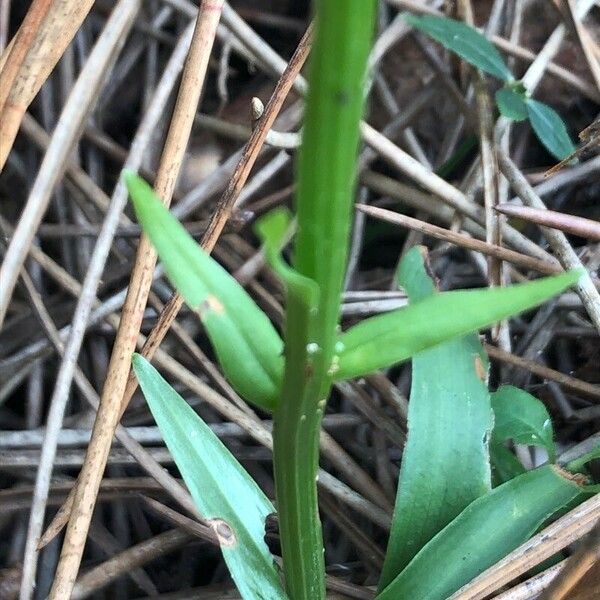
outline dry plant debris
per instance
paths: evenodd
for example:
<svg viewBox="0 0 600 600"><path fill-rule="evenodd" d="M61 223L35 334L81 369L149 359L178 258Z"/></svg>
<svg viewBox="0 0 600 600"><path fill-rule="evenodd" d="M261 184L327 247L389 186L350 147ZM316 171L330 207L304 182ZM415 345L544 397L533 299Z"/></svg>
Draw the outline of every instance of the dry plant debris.
<svg viewBox="0 0 600 600"><path fill-rule="evenodd" d="M0 4L0 498L0 598L88 597L236 597L209 527L183 486L130 371L130 354L137 348L163 372L246 467L268 497L274 498L270 417L249 407L223 377L205 336L155 263L154 249L135 226L120 173L123 168L138 170L218 261L237 277L279 328L282 323L282 288L266 264L250 225L277 205L293 206L295 154L301 134L305 61L311 48L310 2L230 0L161 0L34 0ZM600 10L592 1L503 0L472 2L381 0L369 76L369 107L363 125L356 213L342 311L344 325L407 303L391 281L399 256L418 243L427 245L442 289L506 285L580 266L589 274L574 291L488 332L485 348L492 361L491 382L517 385L540 397L552 415L562 464L578 459L600 442L600 208L598 141ZM320 482L330 597L372 598L383 560L405 434L411 364L406 364L335 387L323 425ZM583 598L599 584L587 573L598 556L596 496L565 516L457 593L453 598ZM491 98L498 85L413 29L398 13L409 10L414 14L449 14L482 28L532 94L559 110L573 139L581 131L578 151L557 165L525 124L500 117ZM531 468L544 459L532 447L520 447L519 458ZM562 560L539 573L533 572L550 556ZM271 549L278 551L277 534L266 532Z"/></svg>

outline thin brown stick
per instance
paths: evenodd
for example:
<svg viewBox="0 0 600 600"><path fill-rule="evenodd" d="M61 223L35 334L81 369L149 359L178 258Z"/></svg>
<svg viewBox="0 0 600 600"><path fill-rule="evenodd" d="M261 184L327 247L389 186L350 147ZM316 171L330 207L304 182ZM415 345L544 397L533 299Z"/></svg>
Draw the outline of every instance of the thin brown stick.
<svg viewBox="0 0 600 600"><path fill-rule="evenodd" d="M490 357L500 361L528 371L543 379L555 381L564 387L572 391L600 401L600 387L570 376L540 364L532 360L521 357L502 350L490 344L484 344L486 351Z"/></svg>
<svg viewBox="0 0 600 600"><path fill-rule="evenodd" d="M584 541L581 548L569 559L560 573L550 584L539 599L541 600L564 600L572 592L579 582L597 562L600 558L600 520L596 526Z"/></svg>
<svg viewBox="0 0 600 600"><path fill-rule="evenodd" d="M203 236L201 244L205 251L211 252L215 245L230 215L234 205L246 181L270 130L289 92L309 53L312 28L308 28L283 74L280 78L262 116L255 125L250 138L245 147L241 158L222 196ZM150 333L141 354L150 361L183 304L183 298L176 293L169 301L161 313L157 323ZM125 409L137 386L136 378L131 374L123 400L122 412Z"/></svg>
<svg viewBox="0 0 600 600"><path fill-rule="evenodd" d="M31 5L17 33L11 46L7 51L7 57L0 72L0 112L2 112L12 86L27 53L39 28L51 5L53 0L34 0Z"/></svg>
<svg viewBox="0 0 600 600"><path fill-rule="evenodd" d="M566 237L562 232L547 227L544 232L545 236L560 262L565 269L581 269L581 276L579 280L573 287L579 296L591 320L600 334L600 294L594 285L589 274ZM526 205L546 211L545 205L507 154L500 150L498 150L498 159L501 170L513 189Z"/></svg>
<svg viewBox="0 0 600 600"><path fill-rule="evenodd" d="M529 222L559 230L592 240L600 241L600 222L585 218L546 209L540 209L527 206L521 206L510 204L502 204L495 207L499 213L515 217Z"/></svg>
<svg viewBox="0 0 600 600"><path fill-rule="evenodd" d="M27 47L27 51L20 62L18 71L12 78L7 72L7 79L11 84L8 90L4 92L7 96L0 113L0 170L3 168L16 136L23 116L31 102L75 35L93 5L94 0L53 0L39 23L33 38Z"/></svg>
<svg viewBox="0 0 600 600"><path fill-rule="evenodd" d="M140 241L125 303L111 358L99 408L86 458L76 486L73 507L49 599L56 600L69 597L78 571L96 498L110 448L112 437L121 413L121 406L129 372L131 356L134 350L151 284L156 258L156 254L147 238L143 235ZM223 3L216 0L204 0L200 6L193 37L185 67L173 117L158 170L155 189L165 204L169 204L187 144L203 85Z"/></svg>
<svg viewBox="0 0 600 600"><path fill-rule="evenodd" d="M166 520L173 525L177 527L185 530L192 535L206 541L219 545L219 541L213 528L205 524L200 523L168 507L162 503L150 497L143 496L143 501L153 512Z"/></svg>
<svg viewBox="0 0 600 600"><path fill-rule="evenodd" d="M484 210L469 199L465 194L449 183L429 170L375 129L363 121L361 125L361 130L364 141L377 151L382 158L426 189L436 195L445 203L482 225L485 223L485 217ZM516 249L542 259L547 259L549 255L530 239L506 224L501 224L502 235L507 242Z"/></svg>
<svg viewBox="0 0 600 600"><path fill-rule="evenodd" d="M503 260L524 268L547 274L552 274L564 271L557 262L552 262L529 256L516 251L482 241L464 234L459 233L386 209L368 205L357 204L356 208L362 212L390 223L411 229L442 240L447 241L468 249Z"/></svg>
<svg viewBox="0 0 600 600"><path fill-rule="evenodd" d="M93 568L79 578L69 596L62 596L60 600L68 598L75 600L81 600L107 585L120 576L131 570L167 554L188 543L193 537L190 533L177 529L173 529L131 547Z"/></svg>

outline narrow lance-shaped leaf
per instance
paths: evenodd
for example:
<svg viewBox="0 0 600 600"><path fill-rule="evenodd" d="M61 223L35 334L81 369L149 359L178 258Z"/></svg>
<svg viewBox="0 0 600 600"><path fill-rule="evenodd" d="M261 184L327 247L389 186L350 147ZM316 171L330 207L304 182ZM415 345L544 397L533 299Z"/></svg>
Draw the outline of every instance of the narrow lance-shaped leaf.
<svg viewBox="0 0 600 600"><path fill-rule="evenodd" d="M546 104L530 98L526 104L529 117L532 126L538 138L551 155L558 159L562 160L568 157L575 151L575 147L568 133L565 125L559 114Z"/></svg>
<svg viewBox="0 0 600 600"><path fill-rule="evenodd" d="M487 38L472 27L453 19L429 15L418 16L410 15L405 18L410 25L424 32L447 48L460 56L465 60L476 67L504 81L509 81L513 79L512 74L497 49Z"/></svg>
<svg viewBox="0 0 600 600"><path fill-rule="evenodd" d="M134 174L128 173L126 180L139 222L155 247L173 284L191 308L197 311L210 338L221 366L231 384L246 399L263 408L271 410L275 408L278 398L283 369L283 342L271 322L237 281L201 248L178 221L173 217L156 196L148 184Z"/></svg>
<svg viewBox="0 0 600 600"><path fill-rule="evenodd" d="M222 552L233 579L244 600L282 600L286 598L272 557L264 541L266 517L275 511L271 503L248 474L205 423L142 356L134 354L133 367L145 397L163 437L200 512L208 519L212 520L212 526L220 542Z"/></svg>
<svg viewBox="0 0 600 600"><path fill-rule="evenodd" d="M440 293L404 308L367 319L350 329L340 337L341 351L336 379L345 379L364 375L400 362L421 351L453 337L466 334L490 325L504 318L532 308L575 283L580 276L580 272L568 272L562 274L508 287Z"/></svg>
<svg viewBox="0 0 600 600"><path fill-rule="evenodd" d="M473 502L455 519L432 539L415 557L403 572L395 578L385 590L377 596L377 600L397 600L403 598L435 600L444 600L461 587L523 543L550 517L565 506L584 498L584 489L558 468L549 465L526 473L498 487Z"/></svg>
<svg viewBox="0 0 600 600"><path fill-rule="evenodd" d="M502 443L509 439L519 444L540 446L546 449L550 462L556 462L556 451L553 436L553 429L549 413L543 403L525 391L510 385L500 387L492 396L492 406L494 413L494 421L493 440L498 443Z"/></svg>
<svg viewBox="0 0 600 600"><path fill-rule="evenodd" d="M394 516L379 588L383 589L401 572L423 546L460 513L473 501L491 490L489 457L487 442L492 424L492 416L487 381L488 362L477 333L452 339L414 356L412 360L412 377L408 417L408 437L403 453ZM411 302L417 302L438 293L426 269L425 248L415 247L408 252L400 264L399 282L409 296Z"/></svg>

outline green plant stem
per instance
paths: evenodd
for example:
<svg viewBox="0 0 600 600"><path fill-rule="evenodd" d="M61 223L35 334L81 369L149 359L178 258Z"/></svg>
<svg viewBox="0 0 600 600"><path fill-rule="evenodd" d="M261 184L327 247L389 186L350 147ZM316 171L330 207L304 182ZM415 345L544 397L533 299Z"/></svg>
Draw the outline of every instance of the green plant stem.
<svg viewBox="0 0 600 600"><path fill-rule="evenodd" d="M315 304L288 290L285 336L286 364L280 405L274 415L274 453L275 477L286 589L292 600L322 600L325 596L323 547L316 488L319 430L334 367L341 292L346 264L359 135L359 122L363 111L364 76L373 28L376 1L372 0L317 0L316 36L310 70L310 88L307 101L303 141L299 159L297 204L298 230L296 237L294 267L303 276L315 282L320 292Z"/></svg>

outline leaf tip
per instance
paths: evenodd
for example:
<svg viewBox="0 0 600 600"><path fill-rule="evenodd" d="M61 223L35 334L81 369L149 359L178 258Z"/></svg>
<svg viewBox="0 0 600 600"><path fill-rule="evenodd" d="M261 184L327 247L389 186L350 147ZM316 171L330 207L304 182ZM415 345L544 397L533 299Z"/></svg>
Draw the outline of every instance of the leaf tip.
<svg viewBox="0 0 600 600"><path fill-rule="evenodd" d="M568 286L571 286L577 283L586 272L584 268L578 268L566 272L567 277L564 278L568 281Z"/></svg>
<svg viewBox="0 0 600 600"><path fill-rule="evenodd" d="M137 372L138 369L142 367L145 361L144 357L140 354L136 352L133 352L131 360L133 369Z"/></svg>
<svg viewBox="0 0 600 600"><path fill-rule="evenodd" d="M132 202L137 212L142 203L147 203L146 199L150 197L147 193L153 194L153 191L149 184L134 171L129 169L123 169L122 176L130 196Z"/></svg>
<svg viewBox="0 0 600 600"><path fill-rule="evenodd" d="M135 184L135 181L140 178L135 171L131 169L122 169L122 177L131 195L132 188Z"/></svg>

